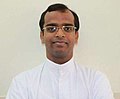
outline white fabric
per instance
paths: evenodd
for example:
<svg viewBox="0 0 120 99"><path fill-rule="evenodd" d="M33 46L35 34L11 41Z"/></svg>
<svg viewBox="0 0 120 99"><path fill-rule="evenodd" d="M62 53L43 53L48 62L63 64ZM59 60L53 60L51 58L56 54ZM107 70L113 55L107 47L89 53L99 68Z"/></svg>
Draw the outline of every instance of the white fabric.
<svg viewBox="0 0 120 99"><path fill-rule="evenodd" d="M51 61L47 59L47 61L43 64L33 69L22 73L16 76L13 80L10 88L7 95L6 99L113 99L113 96L110 85L105 75L97 71L92 70L79 65L73 61L73 59L66 63L61 65L54 63Z"/></svg>

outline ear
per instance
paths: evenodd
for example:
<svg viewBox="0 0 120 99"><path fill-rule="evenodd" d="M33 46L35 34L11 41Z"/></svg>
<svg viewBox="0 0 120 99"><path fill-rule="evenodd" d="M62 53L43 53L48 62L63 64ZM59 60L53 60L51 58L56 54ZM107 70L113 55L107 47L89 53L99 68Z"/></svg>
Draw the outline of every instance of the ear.
<svg viewBox="0 0 120 99"><path fill-rule="evenodd" d="M44 44L45 43L44 40L44 32L42 31L41 30L40 35L41 43Z"/></svg>
<svg viewBox="0 0 120 99"><path fill-rule="evenodd" d="M78 43L79 33L77 30L75 33L75 44L77 44Z"/></svg>

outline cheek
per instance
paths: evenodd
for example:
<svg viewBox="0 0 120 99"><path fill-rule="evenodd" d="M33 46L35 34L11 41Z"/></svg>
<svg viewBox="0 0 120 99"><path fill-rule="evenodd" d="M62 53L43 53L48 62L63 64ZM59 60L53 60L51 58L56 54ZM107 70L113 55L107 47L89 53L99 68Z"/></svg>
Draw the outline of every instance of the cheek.
<svg viewBox="0 0 120 99"><path fill-rule="evenodd" d="M77 31L74 36L74 43L77 44L78 42L78 38L79 36Z"/></svg>
<svg viewBox="0 0 120 99"><path fill-rule="evenodd" d="M50 35L45 35L44 37L44 41L46 45L51 43L52 39L52 36Z"/></svg>
<svg viewBox="0 0 120 99"><path fill-rule="evenodd" d="M68 38L71 43L74 44L76 43L76 40L75 35L70 35Z"/></svg>

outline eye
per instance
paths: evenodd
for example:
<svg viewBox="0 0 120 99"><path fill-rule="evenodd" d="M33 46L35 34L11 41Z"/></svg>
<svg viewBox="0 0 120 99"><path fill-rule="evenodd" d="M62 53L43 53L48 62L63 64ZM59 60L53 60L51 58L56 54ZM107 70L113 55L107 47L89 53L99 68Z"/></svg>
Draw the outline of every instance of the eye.
<svg viewBox="0 0 120 99"><path fill-rule="evenodd" d="M72 32L73 30L73 26L64 26L63 28L65 32Z"/></svg>
<svg viewBox="0 0 120 99"><path fill-rule="evenodd" d="M46 31L51 33L55 32L57 28L54 26L48 26L47 28L46 26Z"/></svg>

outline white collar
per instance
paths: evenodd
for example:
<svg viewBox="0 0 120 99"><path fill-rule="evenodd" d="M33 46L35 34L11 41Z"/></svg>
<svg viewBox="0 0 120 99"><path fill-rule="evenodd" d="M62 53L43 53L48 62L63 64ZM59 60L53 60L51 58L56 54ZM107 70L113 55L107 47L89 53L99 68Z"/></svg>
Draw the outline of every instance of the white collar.
<svg viewBox="0 0 120 99"><path fill-rule="evenodd" d="M63 64L59 64L55 63L52 61L48 59L46 59L45 68L47 68L54 73L61 74L62 73L71 72L75 67L75 63L73 58L72 57L69 61Z"/></svg>

